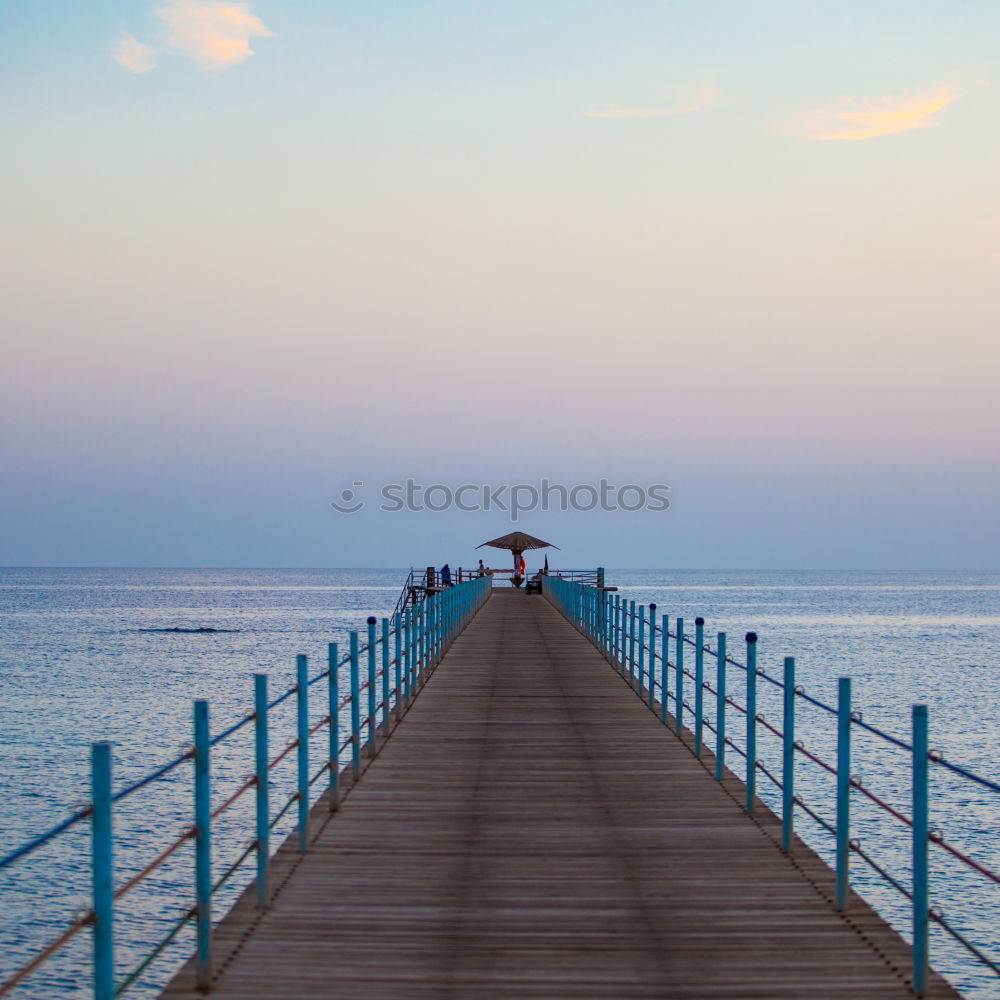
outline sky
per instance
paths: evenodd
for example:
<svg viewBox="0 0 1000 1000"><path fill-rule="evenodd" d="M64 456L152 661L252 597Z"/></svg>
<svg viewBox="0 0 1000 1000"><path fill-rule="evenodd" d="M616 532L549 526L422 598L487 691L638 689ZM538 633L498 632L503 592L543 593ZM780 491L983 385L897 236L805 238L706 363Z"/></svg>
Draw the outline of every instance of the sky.
<svg viewBox="0 0 1000 1000"><path fill-rule="evenodd" d="M563 562L587 566L998 570L1000 313L1000 7L992 0L803 3L799 0L413 2L36 0L0 6L0 339L0 565L391 566L470 563L477 542L517 527L560 544ZM669 510L526 512L380 511L380 489L411 479L420 484L668 484ZM346 488L366 505L354 515L330 507Z"/></svg>

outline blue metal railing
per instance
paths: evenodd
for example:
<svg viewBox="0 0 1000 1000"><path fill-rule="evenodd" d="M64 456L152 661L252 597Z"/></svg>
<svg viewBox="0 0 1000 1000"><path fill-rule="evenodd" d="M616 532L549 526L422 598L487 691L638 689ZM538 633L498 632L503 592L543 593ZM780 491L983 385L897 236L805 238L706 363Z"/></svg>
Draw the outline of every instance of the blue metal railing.
<svg viewBox="0 0 1000 1000"><path fill-rule="evenodd" d="M256 860L257 906L268 906L271 834L286 814L296 806L296 835L299 851L309 850L310 791L326 774L329 809L336 810L341 799L341 754L351 749L349 769L354 781L360 776L362 747L373 757L379 737L386 739L449 646L490 595L491 579L480 576L407 606L388 619L368 618L366 643L361 645L358 632L351 631L348 656L340 656L337 642L328 644L327 668L310 678L307 656L296 657L296 685L269 702L266 674L254 674L254 710L214 737L210 737L208 702L194 702L194 745L173 760L113 794L111 743L94 743L91 753L91 803L0 859L0 870L11 867L91 817L91 907L0 985L0 997L10 994L87 926L93 929L92 968L95 1000L111 1000L127 991L188 925L194 925L197 987L207 990L212 976L212 899L253 856ZM137 873L118 886L114 886L113 805L161 780L187 761L193 761L194 821ZM148 954L119 981L115 981L114 905L191 841L194 845L194 905L186 908ZM253 774L214 809L211 792L211 750L251 723L254 727ZM254 839L213 882L212 823L253 788L255 792ZM270 716L275 708L295 698L295 736L278 755L270 757ZM295 751L296 789L272 816L270 773ZM309 688L326 679L326 714L313 725L309 724ZM329 734L319 770L310 771L311 739L325 728ZM350 706L350 733L342 742L340 716ZM350 694L340 696L340 672L349 668ZM365 655L366 680L361 679L361 654Z"/></svg>
<svg viewBox="0 0 1000 1000"><path fill-rule="evenodd" d="M951 843L929 824L929 770L933 765L989 791L1000 793L1000 783L974 773L929 747L927 706L913 705L911 715L912 733L909 742L864 721L860 712L852 708L850 678L839 678L836 708L808 694L796 681L794 658L786 657L780 681L757 665L757 633L746 633L746 663L740 663L727 653L727 635L719 631L714 648L704 642L704 618L695 618L695 637L686 634L684 618L675 618L672 631L666 615L657 620L655 603L646 607L600 588L547 577L542 589L549 601L597 647L640 697L681 738L686 732L694 756L704 758L706 729L714 736L714 777L721 782L726 775L727 748L742 760L746 812L755 810L758 773L777 789L782 851L793 851L796 812L804 813L834 840L835 905L838 912L847 909L851 855L856 855L908 902L913 942L912 986L919 997L925 990L929 967L929 928L933 922L985 967L1000 977L1000 958L991 956L948 920L930 898L930 849L936 847L991 884L1000 886L1000 874ZM910 815L886 801L851 771L852 732L859 729L910 756ZM851 798L855 792L909 830L909 851L901 871L894 872L871 856L851 833ZM796 703L805 702L836 721L836 766L830 764L796 738ZM795 791L796 761L800 756L836 778L835 817L832 823ZM779 728L758 711L758 681L768 683L781 698L782 721ZM758 756L758 738L763 732L777 738L781 752L780 774L775 774ZM729 667L745 675L746 705L741 705L727 690ZM743 746L727 733L730 711L743 719ZM715 659L715 683L706 678L705 656ZM694 683L694 704L684 698L685 677ZM715 699L714 720L705 714L705 694ZM694 650L694 672L684 665L685 648ZM694 731L684 725L685 707L693 713ZM670 660L670 640L674 640L674 657Z"/></svg>

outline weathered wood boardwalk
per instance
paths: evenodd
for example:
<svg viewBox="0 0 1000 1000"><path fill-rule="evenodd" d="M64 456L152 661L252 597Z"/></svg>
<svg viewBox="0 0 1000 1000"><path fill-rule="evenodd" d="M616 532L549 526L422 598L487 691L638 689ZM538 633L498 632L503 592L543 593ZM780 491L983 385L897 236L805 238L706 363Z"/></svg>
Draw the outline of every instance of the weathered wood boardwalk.
<svg viewBox="0 0 1000 1000"><path fill-rule="evenodd" d="M685 746L646 709L596 650L541 597L499 591L453 646L403 720L336 814L322 802L314 810L313 844L306 856L285 845L276 861L273 906L260 915L249 890L215 933L216 999L245 998L665 998L908 998L909 952L899 936L854 896L846 917L833 911L833 874L799 841L791 860L780 853L778 824L763 808L755 821L742 812L735 777L718 785ZM194 1000L192 967L185 967L163 995L174 1000ZM932 975L930 997L957 997L939 977Z"/></svg>

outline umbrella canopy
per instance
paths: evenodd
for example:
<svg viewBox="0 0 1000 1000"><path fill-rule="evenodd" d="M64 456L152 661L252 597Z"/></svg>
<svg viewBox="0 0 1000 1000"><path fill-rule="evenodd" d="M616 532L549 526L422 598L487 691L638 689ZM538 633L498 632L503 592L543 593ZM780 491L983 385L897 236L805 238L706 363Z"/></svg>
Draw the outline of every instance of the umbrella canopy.
<svg viewBox="0 0 1000 1000"><path fill-rule="evenodd" d="M517 531L480 544L477 548L481 548L486 546L509 550L516 553L522 553L529 550L550 547L557 548L559 547L520 531Z"/></svg>

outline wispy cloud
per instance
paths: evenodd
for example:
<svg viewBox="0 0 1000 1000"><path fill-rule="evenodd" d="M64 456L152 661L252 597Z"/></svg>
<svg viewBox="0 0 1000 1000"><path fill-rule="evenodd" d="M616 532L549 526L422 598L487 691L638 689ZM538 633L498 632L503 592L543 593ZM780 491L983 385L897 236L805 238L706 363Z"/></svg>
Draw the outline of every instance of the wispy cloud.
<svg viewBox="0 0 1000 1000"><path fill-rule="evenodd" d="M859 141L926 127L936 124L933 116L961 96L957 88L949 85L941 85L931 90L915 94L869 99L845 98L840 108L804 112L789 124L787 131L801 138L819 141Z"/></svg>
<svg viewBox="0 0 1000 1000"><path fill-rule="evenodd" d="M677 102L664 107L642 108L625 108L617 107L587 110L580 113L585 117L607 119L641 119L674 117L699 110L716 103L723 95L716 87L705 86L688 90L677 97Z"/></svg>
<svg viewBox="0 0 1000 1000"><path fill-rule="evenodd" d="M116 61L133 73L142 74L154 68L156 64L154 58L156 50L140 42L128 32L121 32L113 57Z"/></svg>
<svg viewBox="0 0 1000 1000"><path fill-rule="evenodd" d="M251 13L247 3L206 2L202 0L172 0L156 12L168 30L168 41L174 47L185 52L204 68L218 71L242 62L253 54L250 44L251 38L273 35L256 16Z"/></svg>

